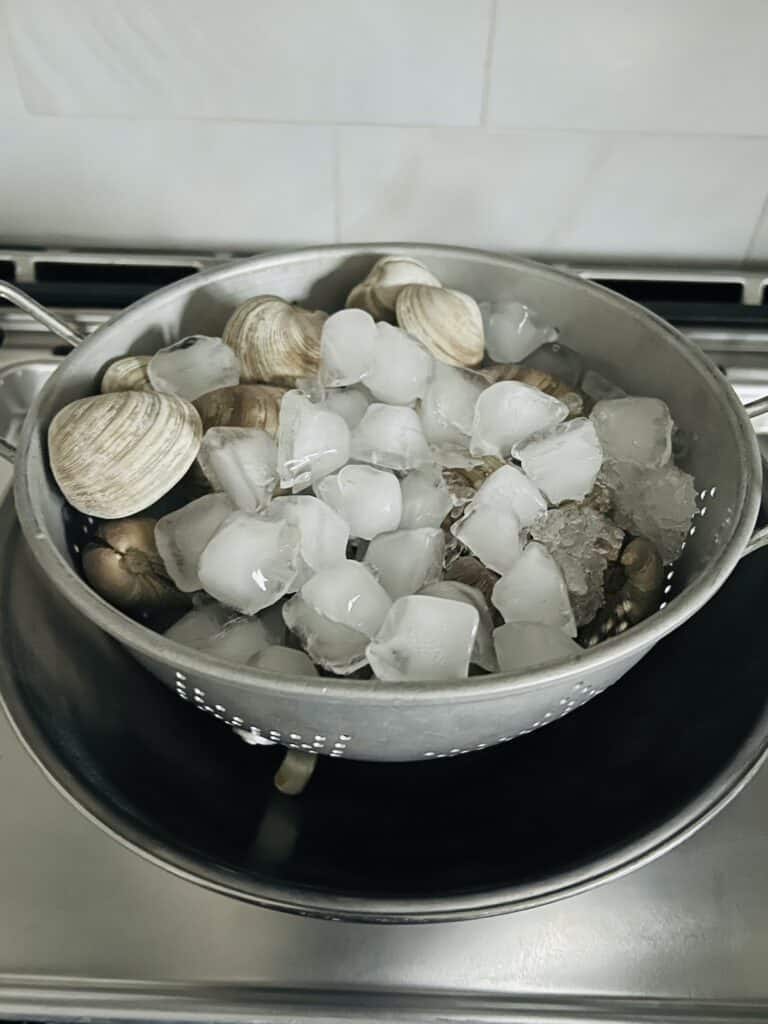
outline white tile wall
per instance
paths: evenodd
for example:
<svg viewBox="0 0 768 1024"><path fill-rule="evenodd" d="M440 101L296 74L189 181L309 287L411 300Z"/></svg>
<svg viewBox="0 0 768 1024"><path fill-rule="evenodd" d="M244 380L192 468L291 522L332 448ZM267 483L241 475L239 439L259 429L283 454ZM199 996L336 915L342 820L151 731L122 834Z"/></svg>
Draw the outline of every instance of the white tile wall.
<svg viewBox="0 0 768 1024"><path fill-rule="evenodd" d="M768 0L471 0L390 0L385 4L335 0L0 0L0 242L240 249L339 240L421 239L549 255L737 261L768 260L768 64L763 55L768 29Z"/></svg>
<svg viewBox="0 0 768 1024"><path fill-rule="evenodd" d="M320 126L276 125L205 121L139 121L37 117L0 122L0 137L9 140L0 158L0 237L36 244L83 244L197 248L266 247L278 241L293 244L322 241L332 236L334 228L334 194L332 129Z"/></svg>
<svg viewBox="0 0 768 1024"><path fill-rule="evenodd" d="M768 31L768 3L761 0L517 0L498 0L488 119L492 125L534 128L568 127L574 130L742 134L764 134L768 129L768 62L764 53Z"/></svg>
<svg viewBox="0 0 768 1024"><path fill-rule="evenodd" d="M480 115L491 0L411 0L406 4L372 3L359 0L175 0L8 0L11 37L23 92L31 112L58 115L123 115L135 117L199 117L331 122L476 123Z"/></svg>

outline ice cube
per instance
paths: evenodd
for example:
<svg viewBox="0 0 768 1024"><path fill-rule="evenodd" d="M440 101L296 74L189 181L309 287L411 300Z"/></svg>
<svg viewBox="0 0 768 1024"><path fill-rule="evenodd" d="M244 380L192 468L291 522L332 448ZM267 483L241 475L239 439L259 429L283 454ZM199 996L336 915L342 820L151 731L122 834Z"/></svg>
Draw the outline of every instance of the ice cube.
<svg viewBox="0 0 768 1024"><path fill-rule="evenodd" d="M466 602L421 595L400 597L392 606L379 632L367 648L368 659L378 679L394 681L415 680L444 680L466 678L479 624L478 610Z"/></svg>
<svg viewBox="0 0 768 1024"><path fill-rule="evenodd" d="M560 425L544 438L531 441L517 451L525 473L554 505L567 500L580 501L592 490L603 460L601 445L594 427L590 420L579 418Z"/></svg>
<svg viewBox="0 0 768 1024"><path fill-rule="evenodd" d="M583 652L582 648L558 627L538 623L510 622L494 630L493 639L501 672L517 673L535 669L568 659Z"/></svg>
<svg viewBox="0 0 768 1024"><path fill-rule="evenodd" d="M161 518L155 526L155 542L168 574L179 589L185 592L192 592L202 588L198 573L198 565L202 552L223 522L236 509L228 495L217 493L200 497L180 509Z"/></svg>
<svg viewBox="0 0 768 1024"><path fill-rule="evenodd" d="M515 515L522 529L528 527L547 509L547 502L539 490L516 466L504 465L488 476L478 489L473 500L475 506L485 504L492 505L501 510L510 509Z"/></svg>
<svg viewBox="0 0 768 1024"><path fill-rule="evenodd" d="M611 462L606 468L604 476L614 498L614 521L633 535L645 537L654 544L663 562L670 563L679 557L696 511L696 491L693 477L673 465L657 469L642 469L634 464Z"/></svg>
<svg viewBox="0 0 768 1024"><path fill-rule="evenodd" d="M392 469L403 471L431 464L432 457L424 435L419 417L413 409L402 406L392 406L374 402L369 407L359 424L352 433L351 454L357 460Z"/></svg>
<svg viewBox="0 0 768 1024"><path fill-rule="evenodd" d="M355 387L331 389L319 403L322 407L341 416L347 424L350 431L357 426L371 402L371 398L363 389Z"/></svg>
<svg viewBox="0 0 768 1024"><path fill-rule="evenodd" d="M440 450L447 446L462 449L468 449L477 400L486 386L485 381L478 374L435 361L433 374L420 405L420 414L425 435L430 444Z"/></svg>
<svg viewBox="0 0 768 1024"><path fill-rule="evenodd" d="M286 625L298 638L311 660L325 669L340 675L352 674L367 663L366 648L368 637L342 624L331 621L308 605L298 593L283 605L283 616Z"/></svg>
<svg viewBox="0 0 768 1024"><path fill-rule="evenodd" d="M416 529L424 527L439 527L453 506L453 501L440 471L431 467L409 472L400 483L402 494L402 515L399 523L389 529Z"/></svg>
<svg viewBox="0 0 768 1024"><path fill-rule="evenodd" d="M372 369L366 374L364 384L378 402L400 405L409 405L424 394L431 376L434 360L422 345L402 330L387 323L381 322L376 325L377 341Z"/></svg>
<svg viewBox="0 0 768 1024"><path fill-rule="evenodd" d="M668 407L660 399L641 397L628 397L601 401L595 405L590 417L594 425L603 450L605 460L629 462L645 468L660 468L670 462L673 423Z"/></svg>
<svg viewBox="0 0 768 1024"><path fill-rule="evenodd" d="M364 556L364 562L374 573L392 599L415 593L424 586L439 579L442 570L445 540L442 530L431 528L403 529L380 535L372 540Z"/></svg>
<svg viewBox="0 0 768 1024"><path fill-rule="evenodd" d="M279 600L289 589L297 574L300 558L299 547L300 535L298 529L283 521L276 521L236 512L226 519L205 548L199 562L199 577L203 587L212 597L248 615L253 615Z"/></svg>
<svg viewBox="0 0 768 1024"><path fill-rule="evenodd" d="M391 604L389 596L370 570L363 564L350 560L330 569L318 573L301 588L301 596L304 602L325 618L370 637L376 633L384 619Z"/></svg>
<svg viewBox="0 0 768 1024"><path fill-rule="evenodd" d="M150 382L156 391L176 394L191 401L213 390L239 384L241 369L237 354L219 338L200 335L192 335L157 351L150 361L147 370Z"/></svg>
<svg viewBox="0 0 768 1024"><path fill-rule="evenodd" d="M255 655L279 639L269 623L261 618L239 616L215 603L196 608L189 612L165 633L166 637L205 653L239 664L246 664Z"/></svg>
<svg viewBox="0 0 768 1024"><path fill-rule="evenodd" d="M337 474L326 477L317 483L315 489L318 496L347 522L351 537L369 540L381 533L397 529L400 524L402 512L401 484L393 472L362 465L347 465Z"/></svg>
<svg viewBox="0 0 768 1024"><path fill-rule="evenodd" d="M576 627L565 582L558 566L544 546L535 542L529 542L520 557L495 585L492 595L492 602L501 613L506 622L535 622L560 627L568 636L575 637Z"/></svg>
<svg viewBox="0 0 768 1024"><path fill-rule="evenodd" d="M225 492L240 510L251 513L261 511L269 504L279 479L277 471L277 448L273 439L262 429L230 427L213 427L205 432L198 457L201 467L214 490Z"/></svg>
<svg viewBox="0 0 768 1024"><path fill-rule="evenodd" d="M608 399L615 399L627 397L626 392L615 383L590 368L585 372L581 382L580 389L593 403Z"/></svg>
<svg viewBox="0 0 768 1024"><path fill-rule="evenodd" d="M590 623L604 602L604 579L608 563L618 559L624 540L624 531L597 510L590 507L567 503L559 508L549 510L530 526L530 538L543 543L560 568L567 587L577 627Z"/></svg>
<svg viewBox="0 0 768 1024"><path fill-rule="evenodd" d="M477 609L479 616L479 624L470 661L490 673L499 670L492 639L493 619L485 597L477 588L454 580L441 580L423 588L420 592L421 595L460 601Z"/></svg>
<svg viewBox="0 0 768 1024"><path fill-rule="evenodd" d="M298 391L288 391L282 399L278 437L278 465L282 486L304 487L337 470L348 461L350 452L350 432L344 419L338 414L313 404Z"/></svg>
<svg viewBox="0 0 768 1024"><path fill-rule="evenodd" d="M263 673L294 676L317 676L317 671L313 663L304 651L277 645L271 645L266 647L251 658L247 664Z"/></svg>
<svg viewBox="0 0 768 1024"><path fill-rule="evenodd" d="M508 571L520 556L522 549L520 536L521 523L511 508L496 505L493 501L478 503L472 501L460 520L451 526L451 533L489 568L496 572L501 573Z"/></svg>
<svg viewBox="0 0 768 1024"><path fill-rule="evenodd" d="M501 363L518 363L544 343L556 341L558 333L556 329L540 322L529 307L517 301L507 300L491 303L481 303L485 331L486 351L492 360Z"/></svg>
<svg viewBox="0 0 768 1024"><path fill-rule="evenodd" d="M475 455L494 455L502 458L508 456L513 448L536 434L548 431L567 418L569 411L565 404L535 388L517 381L502 381L487 387L478 398L475 410L470 447L471 453Z"/></svg>
<svg viewBox="0 0 768 1024"><path fill-rule="evenodd" d="M299 531L299 558L297 574L289 589L296 590L316 572L333 567L346 561L346 551L349 538L349 527L345 520L324 502L311 495L280 496L273 501L269 511L270 517L281 519Z"/></svg>
<svg viewBox="0 0 768 1024"><path fill-rule="evenodd" d="M358 382L367 376L372 367L378 342L376 324L368 313L360 309L346 309L329 316L324 322L321 333L320 378L327 387L347 386Z"/></svg>
<svg viewBox="0 0 768 1024"><path fill-rule="evenodd" d="M583 373L583 362L580 355L566 345L556 341L543 344L523 360L523 365L535 368L552 376L574 389L578 389Z"/></svg>

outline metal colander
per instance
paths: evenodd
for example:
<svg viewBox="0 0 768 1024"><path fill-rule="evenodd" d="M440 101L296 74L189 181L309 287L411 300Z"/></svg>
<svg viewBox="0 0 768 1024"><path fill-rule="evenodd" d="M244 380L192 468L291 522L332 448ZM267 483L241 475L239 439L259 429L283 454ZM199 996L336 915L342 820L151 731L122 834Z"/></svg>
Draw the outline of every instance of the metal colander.
<svg viewBox="0 0 768 1024"><path fill-rule="evenodd" d="M130 650L136 659L182 698L233 727L250 729L253 740L338 757L397 761L449 757L501 743L560 718L612 685L662 638L696 612L721 586L741 556L765 540L752 534L760 500L761 464L749 417L714 365L675 329L641 307L612 292L550 267L471 250L426 246L333 246L239 261L188 277L132 305L84 341L13 287L0 285L0 294L23 306L77 347L45 387L28 418L16 453L16 505L30 548L51 580L81 612ZM518 675L499 674L454 681L389 683L372 680L273 677L186 649L132 621L97 596L79 576L66 542L60 495L47 468L45 431L56 412L70 401L92 393L105 364L123 355L150 353L188 333L219 334L235 306L256 294L271 294L329 311L342 307L347 293L383 254L404 253L422 260L447 286L465 291L479 300L517 299L536 309L546 321L559 325L563 342L580 353L586 364L632 393L663 398L691 445L679 464L695 477L700 504L682 556L667 580L660 610L641 624L561 664Z"/></svg>

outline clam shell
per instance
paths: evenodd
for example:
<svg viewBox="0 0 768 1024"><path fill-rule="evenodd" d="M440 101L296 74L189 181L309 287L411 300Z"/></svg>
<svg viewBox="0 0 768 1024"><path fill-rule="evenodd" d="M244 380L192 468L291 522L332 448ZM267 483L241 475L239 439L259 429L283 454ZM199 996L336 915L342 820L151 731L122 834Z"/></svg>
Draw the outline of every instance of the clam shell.
<svg viewBox="0 0 768 1024"><path fill-rule="evenodd" d="M123 357L110 364L102 377L100 390L104 394L130 390L151 391L152 386L149 380L147 369L151 357L140 355Z"/></svg>
<svg viewBox="0 0 768 1024"><path fill-rule="evenodd" d="M346 300L346 308L362 308L377 320L395 321L395 307L398 294L406 284L422 284L438 287L442 286L440 280L421 262L410 257L386 256L377 261L365 279L353 288Z"/></svg>
<svg viewBox="0 0 768 1024"><path fill-rule="evenodd" d="M314 375L318 370L320 354L320 333L327 314L322 311L310 311L293 305L275 296L267 295L250 299L236 309L224 328L223 339L238 355L242 368L241 383L273 383L293 387L300 378Z"/></svg>
<svg viewBox="0 0 768 1024"><path fill-rule="evenodd" d="M281 400L287 389L275 386L250 384L225 387L209 392L194 401L195 407L200 415L204 431L217 426L252 428L262 429L273 437L277 437Z"/></svg>
<svg viewBox="0 0 768 1024"><path fill-rule="evenodd" d="M465 367L477 366L484 357L484 339L482 315L476 302L470 296L458 291L417 284L404 286L399 292L396 303L397 322L399 326L415 337L438 359L450 365Z"/></svg>
<svg viewBox="0 0 768 1024"><path fill-rule="evenodd" d="M195 406L178 396L140 391L122 391L76 400L60 410L51 423L48 433L49 460L53 474L68 503L85 514L104 519L128 517L147 508L169 491L185 474L196 458L202 437L202 425Z"/></svg>

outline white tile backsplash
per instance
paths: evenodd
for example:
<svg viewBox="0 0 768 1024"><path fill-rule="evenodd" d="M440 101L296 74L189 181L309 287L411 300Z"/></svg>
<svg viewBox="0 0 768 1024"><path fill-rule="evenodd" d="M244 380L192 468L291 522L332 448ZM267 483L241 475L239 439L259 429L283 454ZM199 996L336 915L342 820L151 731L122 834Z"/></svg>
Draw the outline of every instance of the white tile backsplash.
<svg viewBox="0 0 768 1024"><path fill-rule="evenodd" d="M319 3L312 0L187 0L182 3L142 0L8 0L13 51L28 109L42 115L236 118L281 121L361 122L479 124L491 0L409 0L409 4L377 4L348 0Z"/></svg>
<svg viewBox="0 0 768 1024"><path fill-rule="evenodd" d="M111 245L198 248L264 248L278 241L290 244L331 240L334 228L333 130L327 127L181 121L143 121L48 118L42 117L0 121L0 139L11 139L0 160L0 239L34 244Z"/></svg>
<svg viewBox="0 0 768 1024"><path fill-rule="evenodd" d="M768 260L768 63L762 54L768 33L768 0L577 0L399 0L377 5L350 0L0 0L0 242L242 250L338 240L427 240L553 256L729 261Z"/></svg>
<svg viewBox="0 0 768 1024"><path fill-rule="evenodd" d="M498 0L489 104L490 125L527 128L569 128L573 130L745 134L768 133L768 63L764 54L768 31L768 3L761 0L645 0Z"/></svg>
<svg viewBox="0 0 768 1024"><path fill-rule="evenodd" d="M342 241L382 240L427 241L483 247L539 251L549 249L585 180L598 148L598 139L584 135L545 134L525 135L488 135L483 132L445 129L379 129L347 127L340 130L340 231Z"/></svg>

